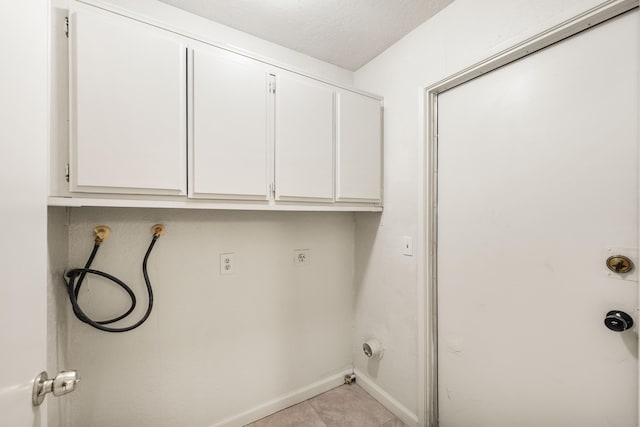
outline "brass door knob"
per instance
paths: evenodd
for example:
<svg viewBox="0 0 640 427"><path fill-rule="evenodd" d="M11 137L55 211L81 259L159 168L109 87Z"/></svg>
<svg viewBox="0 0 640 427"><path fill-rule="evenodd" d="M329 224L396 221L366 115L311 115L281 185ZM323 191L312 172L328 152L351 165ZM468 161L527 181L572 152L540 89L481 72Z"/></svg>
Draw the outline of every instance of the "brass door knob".
<svg viewBox="0 0 640 427"><path fill-rule="evenodd" d="M610 257L606 260L606 264L609 269L610 270L616 273L622 273L622 274L630 272L634 267L634 265L631 259L623 255L615 255Z"/></svg>

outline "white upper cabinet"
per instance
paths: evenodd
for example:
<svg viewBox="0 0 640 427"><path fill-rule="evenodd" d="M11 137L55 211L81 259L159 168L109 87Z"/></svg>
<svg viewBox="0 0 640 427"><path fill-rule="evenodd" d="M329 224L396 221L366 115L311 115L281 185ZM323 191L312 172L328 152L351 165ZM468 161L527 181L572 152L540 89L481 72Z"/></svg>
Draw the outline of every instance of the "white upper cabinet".
<svg viewBox="0 0 640 427"><path fill-rule="evenodd" d="M165 31L121 16L79 7L70 16L70 99L71 108L70 190L82 192L180 195L186 193L186 47Z"/></svg>
<svg viewBox="0 0 640 427"><path fill-rule="evenodd" d="M203 45L194 49L191 56L192 98L191 114L193 131L190 147L190 197L222 199L249 199L266 200L270 197L271 169L269 163L273 161L270 132L273 132L272 120L273 98L269 91L270 76L266 65L246 57L214 47Z"/></svg>
<svg viewBox="0 0 640 427"><path fill-rule="evenodd" d="M287 73L280 73L277 78L276 95L276 134L275 138L276 152L275 172L276 188L276 200L296 200L326 202L333 202L334 100L333 87L309 78Z"/></svg>
<svg viewBox="0 0 640 427"><path fill-rule="evenodd" d="M381 102L377 99L348 91L342 91L336 95L337 112L336 133L336 202L363 202L374 203L381 202L382 172L382 115Z"/></svg>
<svg viewBox="0 0 640 427"><path fill-rule="evenodd" d="M52 180L61 191L52 191L50 203L65 206L145 206L193 208L300 210L382 210L382 99L309 76L282 64L202 38L195 39L178 28L165 26L161 18L153 19L142 14L130 15L124 10L71 1L69 14L69 141L59 133L52 134L51 166ZM52 63L60 63L67 55L54 42ZM69 166L67 193L60 170L67 162ZM66 122L51 127L66 126Z"/></svg>

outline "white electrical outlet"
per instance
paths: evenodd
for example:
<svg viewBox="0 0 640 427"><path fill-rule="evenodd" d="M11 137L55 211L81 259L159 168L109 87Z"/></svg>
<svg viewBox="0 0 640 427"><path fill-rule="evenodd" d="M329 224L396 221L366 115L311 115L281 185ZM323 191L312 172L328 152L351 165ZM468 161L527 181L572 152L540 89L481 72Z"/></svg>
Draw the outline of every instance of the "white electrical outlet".
<svg viewBox="0 0 640 427"><path fill-rule="evenodd" d="M302 265L309 264L310 262L310 253L309 249L300 249L294 251L294 263L297 265Z"/></svg>
<svg viewBox="0 0 640 427"><path fill-rule="evenodd" d="M220 275L231 275L235 273L235 266L234 253L224 253L220 255Z"/></svg>

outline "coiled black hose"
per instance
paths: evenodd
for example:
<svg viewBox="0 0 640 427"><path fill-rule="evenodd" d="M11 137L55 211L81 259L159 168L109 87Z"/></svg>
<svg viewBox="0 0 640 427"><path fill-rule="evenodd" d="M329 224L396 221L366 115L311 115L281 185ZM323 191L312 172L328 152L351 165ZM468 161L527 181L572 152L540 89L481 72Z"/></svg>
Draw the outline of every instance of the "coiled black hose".
<svg viewBox="0 0 640 427"><path fill-rule="evenodd" d="M91 269L90 267L97 253L102 241L97 240L84 268L78 268L69 270L64 274L67 290L74 313L79 320L97 329L108 332L117 333L130 331L142 325L147 319L152 311L153 303L153 292L147 270L147 264L149 256L160 234L155 233L143 259L142 268L144 279L148 294L148 307L144 315L139 321L129 327L118 328L103 326L116 322L125 318L133 311L136 305L136 298L131 288L118 278L102 271ZM121 315L112 319L101 321L96 321L90 318L80 307L77 299L86 274L92 274L100 276L112 281L125 290L129 296L131 301L131 305L127 311Z"/></svg>

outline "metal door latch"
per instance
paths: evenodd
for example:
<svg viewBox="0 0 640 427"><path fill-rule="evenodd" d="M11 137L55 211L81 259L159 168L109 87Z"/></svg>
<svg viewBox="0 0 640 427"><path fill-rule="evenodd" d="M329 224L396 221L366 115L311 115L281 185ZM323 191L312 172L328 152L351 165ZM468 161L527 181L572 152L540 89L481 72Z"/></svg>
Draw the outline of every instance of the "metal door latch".
<svg viewBox="0 0 640 427"><path fill-rule="evenodd" d="M35 378L32 393L32 402L33 406L39 406L44 400L47 393L53 393L54 396L60 396L74 391L77 384L80 380L76 371L61 371L54 379L49 379L47 374L44 370Z"/></svg>

